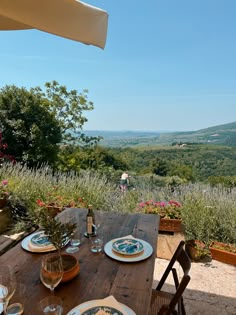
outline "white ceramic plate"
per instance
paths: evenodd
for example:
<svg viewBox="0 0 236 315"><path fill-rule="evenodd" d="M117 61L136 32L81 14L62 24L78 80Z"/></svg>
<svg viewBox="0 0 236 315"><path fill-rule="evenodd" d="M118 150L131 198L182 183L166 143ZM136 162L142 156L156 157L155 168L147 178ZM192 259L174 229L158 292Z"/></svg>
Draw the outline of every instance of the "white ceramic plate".
<svg viewBox="0 0 236 315"><path fill-rule="evenodd" d="M77 306L67 313L67 315L80 315L82 310L82 312L85 312L87 308L87 310L88 310L94 307L99 306L104 303L101 302L104 300L93 300L81 304ZM121 303L120 303L125 312L124 315L136 315L134 311L132 310L127 306ZM104 306L103 304L102 306Z"/></svg>
<svg viewBox="0 0 236 315"><path fill-rule="evenodd" d="M112 245L114 241L114 240L109 241L104 247L104 250L107 255L112 258L119 261L126 262L136 262L144 260L151 256L153 252L153 249L151 245L147 242L143 240L139 239L136 239L143 244L143 247L144 249L140 254L129 256L124 255L116 253L113 249Z"/></svg>
<svg viewBox="0 0 236 315"><path fill-rule="evenodd" d="M33 249L29 247L29 243L34 236L35 239L35 236L43 232L39 231L41 232L36 232L32 234L29 235L22 240L21 244L22 248L30 252L37 253L50 252L56 250L54 247L54 249L50 248L44 248L42 245L37 248L37 250L33 250ZM64 246L68 244L69 240L69 239L65 242Z"/></svg>
<svg viewBox="0 0 236 315"><path fill-rule="evenodd" d="M141 253L144 249L143 244L139 241L137 239L129 238L120 238L122 239L115 240L112 244L113 251L114 251L120 254L127 255L135 255Z"/></svg>

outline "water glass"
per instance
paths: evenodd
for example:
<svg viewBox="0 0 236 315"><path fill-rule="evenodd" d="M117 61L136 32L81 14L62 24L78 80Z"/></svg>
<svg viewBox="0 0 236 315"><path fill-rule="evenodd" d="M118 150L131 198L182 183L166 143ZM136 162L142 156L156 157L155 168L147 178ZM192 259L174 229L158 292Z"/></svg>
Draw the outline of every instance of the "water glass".
<svg viewBox="0 0 236 315"><path fill-rule="evenodd" d="M93 253L100 253L102 251L103 247L103 242L102 238L96 237L92 238L91 239L91 244L90 248Z"/></svg>
<svg viewBox="0 0 236 315"><path fill-rule="evenodd" d="M13 296L10 302L12 303L9 305L8 305L6 313L8 315L19 315L23 314L24 310L24 305L26 293L26 289L25 285L21 283L17 283L16 286L16 294L14 295Z"/></svg>
<svg viewBox="0 0 236 315"><path fill-rule="evenodd" d="M79 251L79 246L81 242L80 239L80 234L79 215L79 211L77 211L74 213L68 212L65 219L66 223L73 224L75 225L75 228L71 236L69 247L67 247L66 252L71 254L75 253Z"/></svg>
<svg viewBox="0 0 236 315"><path fill-rule="evenodd" d="M8 266L0 265L0 311L5 315L7 314L6 311L9 301L12 297L16 289L16 281L14 273L12 272Z"/></svg>
<svg viewBox="0 0 236 315"><path fill-rule="evenodd" d="M63 311L63 303L61 298L57 296L53 295L51 295L43 299L39 302L39 306L40 314L47 315L62 315Z"/></svg>

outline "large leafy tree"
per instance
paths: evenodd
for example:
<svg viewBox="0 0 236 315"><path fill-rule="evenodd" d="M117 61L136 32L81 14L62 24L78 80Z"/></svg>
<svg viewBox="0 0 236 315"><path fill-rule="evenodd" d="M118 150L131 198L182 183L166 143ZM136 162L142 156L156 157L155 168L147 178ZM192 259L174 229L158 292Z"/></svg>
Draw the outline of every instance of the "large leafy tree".
<svg viewBox="0 0 236 315"><path fill-rule="evenodd" d="M6 86L0 90L0 132L2 132L3 138L8 144L8 153L14 156L16 160L25 162L31 166L43 163L55 164L59 150L59 146L63 143L91 146L99 141L99 137L87 137L82 131L83 126L87 119L84 115L84 111L89 111L93 109L93 103L89 101L87 95L87 89L80 93L76 90L72 90L68 91L66 87L61 85L56 81L45 83L45 89L43 90L39 87L35 87L28 90L25 88L18 88L15 86Z"/></svg>
<svg viewBox="0 0 236 315"><path fill-rule="evenodd" d="M56 159L58 151L58 145L61 140L61 131L57 121L53 114L43 105L43 99L36 93L32 90L29 91L24 88L19 88L13 85L3 87L0 91L0 129L4 140L8 145L6 153L13 155L17 161L22 161L26 163L30 166L34 166L38 164L45 163L53 164Z"/></svg>
<svg viewBox="0 0 236 315"><path fill-rule="evenodd" d="M100 137L88 137L82 132L83 126L87 121L87 119L84 115L84 112L93 110L94 108L93 102L88 100L88 90L83 90L80 94L76 89L68 90L66 86L60 85L56 80L51 82L46 82L45 87L46 87L45 91L38 87L32 89L33 92L38 94L40 98L44 98L43 104L48 110L56 119L61 129L62 135L62 141L65 143L74 143L82 145L93 145L99 141Z"/></svg>

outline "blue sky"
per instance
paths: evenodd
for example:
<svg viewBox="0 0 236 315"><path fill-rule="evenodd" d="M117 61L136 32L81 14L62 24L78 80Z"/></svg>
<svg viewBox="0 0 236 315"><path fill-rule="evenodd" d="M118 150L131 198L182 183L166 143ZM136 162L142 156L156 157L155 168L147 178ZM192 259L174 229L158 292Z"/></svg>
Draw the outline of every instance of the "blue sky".
<svg viewBox="0 0 236 315"><path fill-rule="evenodd" d="M236 121L236 0L200 0L196 1L182 0L155 0L141 1L110 0L102 1L88 0L87 3L101 8L107 11L109 16L107 43L104 50L35 30L0 32L0 87L10 84L27 87L44 86L45 82L55 80L71 89L89 90L88 99L94 102L95 109L86 115L88 122L83 129L98 130L116 130L175 131L196 130L212 126Z"/></svg>

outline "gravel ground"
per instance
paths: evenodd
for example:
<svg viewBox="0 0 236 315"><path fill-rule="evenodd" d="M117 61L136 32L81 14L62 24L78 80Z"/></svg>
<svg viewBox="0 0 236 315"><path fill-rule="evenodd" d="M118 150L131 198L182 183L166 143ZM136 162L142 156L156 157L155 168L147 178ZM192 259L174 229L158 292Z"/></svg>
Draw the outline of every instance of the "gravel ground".
<svg viewBox="0 0 236 315"><path fill-rule="evenodd" d="M192 263L190 272L191 280L184 294L184 302L187 315L236 315L236 267L213 260L211 262L205 263ZM155 288L165 269L169 262L168 260L157 258L155 264L154 279L153 288ZM173 282L171 276L167 280L167 285L163 289L166 291L173 291ZM177 265L176 269L181 276L181 268Z"/></svg>

